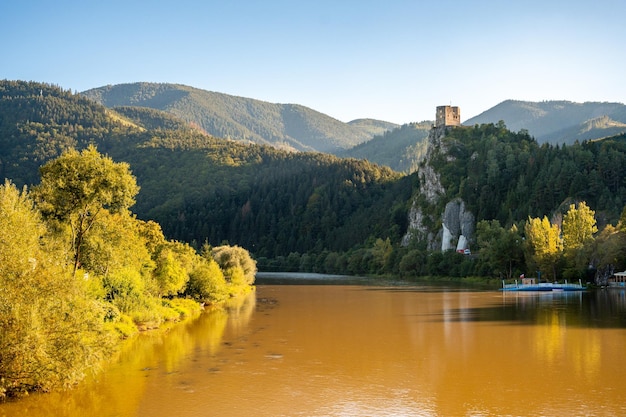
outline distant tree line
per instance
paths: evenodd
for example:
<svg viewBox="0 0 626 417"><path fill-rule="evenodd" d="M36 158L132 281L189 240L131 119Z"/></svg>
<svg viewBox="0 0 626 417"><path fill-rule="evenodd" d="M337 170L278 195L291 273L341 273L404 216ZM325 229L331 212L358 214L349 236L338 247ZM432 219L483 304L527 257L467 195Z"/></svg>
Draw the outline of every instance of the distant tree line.
<svg viewBox="0 0 626 417"><path fill-rule="evenodd" d="M428 277L454 278L489 277L499 280L514 280L521 275L537 277L544 281L563 280L589 282L604 286L613 272L626 269L626 207L615 226L610 224L598 232L594 212L583 202L571 205L560 222L551 222L547 216L532 218L505 227L497 220L480 220L477 226L476 240L470 255L449 251L428 251L425 242L414 241L405 248L386 239L371 239L361 245L342 252L324 250L319 253L305 253L293 252L272 258L261 257L257 259L259 269L265 271L310 272L333 274L360 275L378 275L403 278L410 280Z"/></svg>

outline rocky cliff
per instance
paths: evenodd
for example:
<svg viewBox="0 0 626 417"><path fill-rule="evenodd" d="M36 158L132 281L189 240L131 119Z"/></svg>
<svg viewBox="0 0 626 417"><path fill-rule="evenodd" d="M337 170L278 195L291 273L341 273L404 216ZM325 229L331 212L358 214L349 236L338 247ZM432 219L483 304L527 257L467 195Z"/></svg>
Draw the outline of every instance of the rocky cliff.
<svg viewBox="0 0 626 417"><path fill-rule="evenodd" d="M450 249L461 250L469 249L470 242L473 240L474 232L475 219L474 215L465 208L465 203L461 198L456 198L446 204L442 219L442 233L441 250L445 251Z"/></svg>
<svg viewBox="0 0 626 417"><path fill-rule="evenodd" d="M474 239L475 217L471 212L467 210L465 202L459 198L453 198L447 201L446 191L441 183L440 176L430 163L435 154L442 153L446 156L446 160L450 163L454 162L454 158L449 156L443 140L449 127L433 127L429 133L427 153L424 164L418 170L420 189L414 198L408 215L409 219L409 228L402 241L402 245L408 245L410 241L414 239L427 241L428 250L448 250L452 249L461 250L469 249ZM444 207L442 212L438 207Z"/></svg>

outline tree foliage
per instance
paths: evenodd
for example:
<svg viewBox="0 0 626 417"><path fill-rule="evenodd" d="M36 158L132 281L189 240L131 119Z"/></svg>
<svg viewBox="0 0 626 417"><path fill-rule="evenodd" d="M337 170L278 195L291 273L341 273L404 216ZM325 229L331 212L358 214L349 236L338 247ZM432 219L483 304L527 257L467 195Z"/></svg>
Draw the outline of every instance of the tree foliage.
<svg viewBox="0 0 626 417"><path fill-rule="evenodd" d="M45 233L45 226L26 191L19 192L14 185L7 182L0 188L0 227L3 231L3 237L0 241L0 322L2 329L0 333L0 396L14 395L18 392L33 389L47 390L70 385L81 379L85 371L97 365L111 346L109 337L103 329L104 309L87 299L80 281L74 280L69 270L60 263L55 244Z"/></svg>
<svg viewBox="0 0 626 417"><path fill-rule="evenodd" d="M372 139L340 153L339 156L366 159L377 164L387 166L398 172L411 173L417 171L420 163L424 158L426 154L427 140L428 133L432 126L431 122L405 124L400 127L376 136Z"/></svg>
<svg viewBox="0 0 626 417"><path fill-rule="evenodd" d="M476 232L477 236L477 241L482 261L489 267L492 273L497 274L503 278L512 279L523 266L522 237L516 225L514 225L508 229L502 227L497 219L489 221L483 220L478 223Z"/></svg>
<svg viewBox="0 0 626 417"><path fill-rule="evenodd" d="M545 215L543 218L529 218L525 226L525 234L533 263L541 270L551 272L552 278L557 279L556 267L562 252L563 244L558 225L551 223Z"/></svg>
<svg viewBox="0 0 626 417"><path fill-rule="evenodd" d="M570 205L568 210L563 219L562 224L562 230L563 246L565 251L577 250L581 248L592 240L594 235L598 230L596 225L595 212L589 208L585 202L580 202L577 207L575 204Z"/></svg>
<svg viewBox="0 0 626 417"><path fill-rule="evenodd" d="M256 262L251 257L248 251L238 246L221 245L212 249L211 254L220 267L225 273L226 279L241 286L253 284L257 270Z"/></svg>
<svg viewBox="0 0 626 417"><path fill-rule="evenodd" d="M96 368L111 350L115 336L127 336L138 329L158 326L163 320L176 319L184 312L177 306L184 305L160 298L185 295L202 302L219 302L250 289L256 269L250 270L251 259L243 248L235 248L231 257L240 276L227 282L217 263L200 255L189 244L166 240L158 223L139 221L128 209L137 190L136 183L125 164L117 164L90 147L82 152L70 150L44 166L42 182L32 194L37 199L35 204L25 187L21 192L9 181L0 187L0 228L3 232L0 249L0 396L67 386L78 382L89 369ZM193 286L187 286L193 275Z"/></svg>
<svg viewBox="0 0 626 417"><path fill-rule="evenodd" d="M189 275L189 282L184 293L201 302L212 303L218 303L227 299L229 295L227 282L225 278L222 270L215 260L204 258L204 262L199 262Z"/></svg>
<svg viewBox="0 0 626 417"><path fill-rule="evenodd" d="M34 191L38 202L38 206L45 218L69 225L71 233L71 245L74 256L74 271L79 268L81 257L81 250L87 233L106 212L117 213L127 209L135 203L134 199L139 189L127 163L114 163L110 158L102 156L92 145L81 152L71 149L56 159L41 167L41 182Z"/></svg>

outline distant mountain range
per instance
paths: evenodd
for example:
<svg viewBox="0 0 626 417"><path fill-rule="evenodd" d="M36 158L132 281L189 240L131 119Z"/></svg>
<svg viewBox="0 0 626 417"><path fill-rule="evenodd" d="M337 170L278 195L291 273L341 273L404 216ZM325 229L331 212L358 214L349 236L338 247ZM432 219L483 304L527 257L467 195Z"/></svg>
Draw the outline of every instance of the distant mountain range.
<svg viewBox="0 0 626 417"><path fill-rule="evenodd" d="M296 104L278 104L199 89L177 84L139 82L135 83L103 86L85 91L82 95L107 107L129 112L129 107L150 108L167 112L212 136L245 142L269 145L279 149L298 151L315 151L368 160L402 172L413 172L423 156L425 139L433 122L427 121L400 126L389 122L370 119L359 119L345 123L312 109ZM626 131L626 105L619 103L595 102L576 103L567 101L553 101L535 102L507 100L464 122L466 126L504 121L508 129L516 132L524 129L540 143L568 144L618 135Z"/></svg>
<svg viewBox="0 0 626 417"><path fill-rule="evenodd" d="M372 139L373 135L379 135L398 126L392 123L368 119L361 119L346 123L301 105L295 104L279 104L203 90L183 85L162 83L134 83L105 86L86 91L80 94L107 107L130 106L146 107L166 111L200 128L210 135L223 138L269 145L282 149L301 151L316 151L330 153L336 153Z"/></svg>
<svg viewBox="0 0 626 417"><path fill-rule="evenodd" d="M540 143L563 144L571 144L576 141L593 140L617 135L626 132L626 105L620 103L594 102L577 103L566 101L551 101L535 102L507 100L484 112L464 122L463 125L471 125L504 121L508 129L515 131L525 129Z"/></svg>

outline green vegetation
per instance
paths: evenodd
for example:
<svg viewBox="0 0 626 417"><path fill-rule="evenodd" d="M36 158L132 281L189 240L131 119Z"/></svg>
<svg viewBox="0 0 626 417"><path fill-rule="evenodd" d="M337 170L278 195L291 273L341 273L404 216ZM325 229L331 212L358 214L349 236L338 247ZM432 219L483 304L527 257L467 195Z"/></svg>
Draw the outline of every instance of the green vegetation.
<svg viewBox="0 0 626 417"><path fill-rule="evenodd" d="M402 172L407 174L415 172L426 155L428 133L432 126L432 122L422 122L420 123L410 123L383 133L366 142L349 149L338 154L339 156L356 158L368 160L377 164L387 166L398 172Z"/></svg>
<svg viewBox="0 0 626 417"><path fill-rule="evenodd" d="M564 256L555 256L554 270L542 263L546 276L580 276L587 261L599 270L608 265L623 268L621 232L616 224L626 201L626 136L565 146L539 145L526 131L510 132L502 122L448 130L440 149L434 149L427 163L439 176L446 194L434 205L419 194L419 175L403 175L367 161L347 159L316 153L296 153L212 137L172 116L151 108L121 107L119 111L107 109L81 96L45 84L4 81L0 85L0 170L18 186L38 184L38 167L71 148L86 149L92 144L115 161L123 161L131 167L141 189L133 209L138 219L158 222L167 238L183 242L204 254L203 243L216 248L226 242L252 251L262 270L290 270L363 274L397 274L410 278L420 276L499 276L507 278L538 269L536 254L518 244L526 240L526 221L545 217L561 231L561 221L570 205L583 202L594 211L598 230L582 249L564 249ZM427 242L415 241L404 247L399 244L408 227L407 213L413 204L422 210L430 233L438 233L445 203L460 197L477 219L477 234L470 257L455 253L432 253ZM111 88L106 99L109 105L154 103L155 108L192 93L191 89L139 84L125 86L133 91L131 102L124 102L129 92ZM375 139L370 146L385 144L375 152L386 156L383 150L399 143L413 165L422 159L426 141L416 137L426 131L422 124L410 124ZM177 268L169 260L179 251L169 247L151 257L151 262L161 262L159 292L168 295L177 284ZM195 269L188 265L182 268L191 275L186 285L205 295L229 275L207 280L206 273L213 265ZM94 240L80 252L96 253L101 244ZM407 152L404 140L418 142ZM119 101L112 100L112 91L121 91Z"/></svg>
<svg viewBox="0 0 626 417"><path fill-rule="evenodd" d="M503 123L451 129L443 140L442 149L436 152L429 163L440 174L442 184L446 191L444 200L448 201L460 196L479 220L498 220L502 224L513 224L531 217L538 217L562 212L573 202L584 201L597 212L599 226L616 221L626 201L626 167L623 163L626 153L626 134L599 141L564 146L540 145L524 131L510 132Z"/></svg>
<svg viewBox="0 0 626 417"><path fill-rule="evenodd" d="M555 224L551 224L545 215L542 219L537 218L531 219L526 223L525 232L529 247L532 251L532 257L531 261L540 269L546 271L550 271L552 280L557 280L556 265L563 248L559 227Z"/></svg>
<svg viewBox="0 0 626 417"><path fill-rule="evenodd" d="M74 271L76 271L80 263L82 247L87 234L106 212L113 214L123 212L135 203L134 197L139 190L127 164L115 163L109 158L102 157L92 145L81 153L72 149L42 167L40 171L42 178L40 185L34 190L39 209L49 222L58 222L57 228L68 224L71 231L71 243L74 260Z"/></svg>
<svg viewBox="0 0 626 417"><path fill-rule="evenodd" d="M112 346L110 335L104 328L104 305L88 296L87 283L81 279L76 281L59 260L65 259L56 236L46 233L46 226L25 190L20 192L13 184L6 182L0 189L0 225L3 231L3 237L0 242L0 321L2 328L0 335L0 397L30 390L47 390L57 386L68 386L81 379L84 372L98 363Z"/></svg>
<svg viewBox="0 0 626 417"><path fill-rule="evenodd" d="M372 119L356 119L347 123L353 127L357 127L362 130L368 132L371 136L375 136L382 135L387 131L391 131L399 127L399 125L389 122Z"/></svg>
<svg viewBox="0 0 626 417"><path fill-rule="evenodd" d="M42 182L29 193L26 188L20 192L15 185L7 181L0 189L0 226L4 232L0 244L0 322L4 331L0 334L0 396L12 396L34 390L44 391L73 384L80 380L89 369L97 367L114 347L115 338L126 337L140 329L157 327L165 320L175 320L198 311L201 303L217 303L251 290L257 265L243 248L224 246L212 249L206 246L200 255L186 243L166 240L158 223L140 221L127 209L133 204L138 188L127 164L114 162L91 146L81 152L71 149L41 167ZM189 299L175 299L178 295Z"/></svg>

